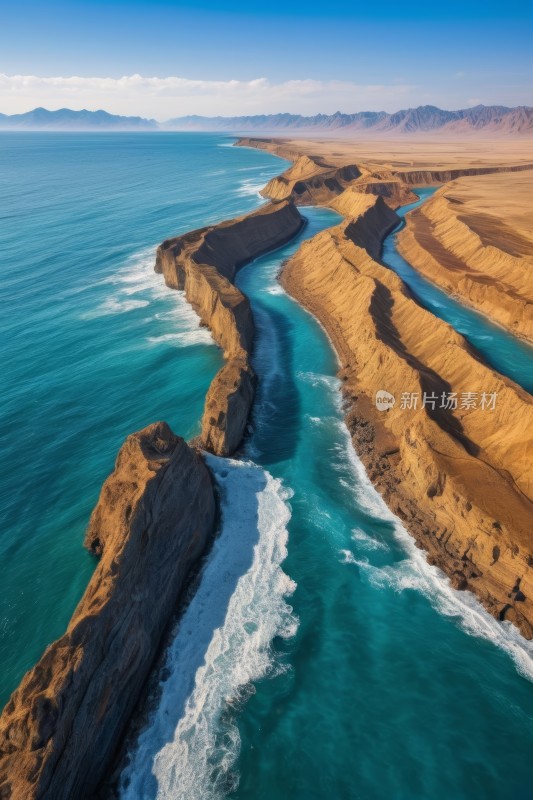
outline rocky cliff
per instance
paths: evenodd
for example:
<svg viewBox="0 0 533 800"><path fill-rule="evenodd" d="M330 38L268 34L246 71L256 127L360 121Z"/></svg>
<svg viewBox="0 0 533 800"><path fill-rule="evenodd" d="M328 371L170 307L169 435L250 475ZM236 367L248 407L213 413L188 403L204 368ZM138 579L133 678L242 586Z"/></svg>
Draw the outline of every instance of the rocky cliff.
<svg viewBox="0 0 533 800"><path fill-rule="evenodd" d="M460 177L467 176L489 175L493 174L528 171L533 169L533 163L522 164L495 166L460 167L455 169L400 169L394 171L394 175L408 185L413 186L424 186L433 185L441 183L447 183Z"/></svg>
<svg viewBox="0 0 533 800"><path fill-rule="evenodd" d="M321 321L335 344L341 363L341 375L348 404L347 421L355 446L377 488L432 560L450 576L455 587L472 589L496 618L513 621L527 638L533 635L533 569L531 523L533 516L533 398L481 362L459 333L418 305L399 278L376 260L380 240L398 220L382 199L361 194L358 211L352 198L352 218L304 243L282 272L283 286ZM496 394L496 407L492 411L462 404L463 393ZM386 390L396 397L395 405L380 412L374 401L378 390ZM455 392L459 407L442 407L442 396ZM401 397L418 396L417 408L401 408ZM421 408L424 391L434 402Z"/></svg>
<svg viewBox="0 0 533 800"><path fill-rule="evenodd" d="M405 229L398 236L399 250L411 264L433 282L517 335L533 343L533 287L530 277L533 270L533 239L530 222L533 205L533 173L517 173L476 178L461 178L445 186L423 205L408 216Z"/></svg>
<svg viewBox="0 0 533 800"><path fill-rule="evenodd" d="M284 200L290 198L298 205L324 205L339 194L352 182L361 176L361 172L355 164L338 167L329 165L321 159L313 158L304 155L295 158L294 163L285 172L271 180L261 192L263 196L276 200Z"/></svg>
<svg viewBox="0 0 533 800"><path fill-rule="evenodd" d="M27 673L0 716L0 797L12 800L69 800L91 796L110 761L133 710L187 578L204 551L215 526L215 498L210 475L199 454L172 433L166 423L156 423L128 437L118 455L114 472L105 482L89 524L85 545L101 559L63 637L51 644L35 667Z"/></svg>
<svg viewBox="0 0 533 800"><path fill-rule="evenodd" d="M184 290L187 299L213 334L214 339L223 349L226 362L214 379L208 392L202 423L201 443L205 449L218 455L227 456L234 452L242 440L254 396L255 377L250 361L254 330L252 313L248 300L233 283L238 269L255 258L286 243L295 236L304 224L304 220L291 200L267 204L251 214L199 230L165 241L158 249L156 260L156 271L163 273L166 284L170 287Z"/></svg>
<svg viewBox="0 0 533 800"><path fill-rule="evenodd" d="M291 199L297 205L317 205L330 206L345 216L350 216L350 205L353 194L371 194L383 197L392 208L415 201L416 197L400 171L362 164L344 163L334 165L324 158L304 154L292 144L277 140L244 138L237 141L237 145L269 151L293 162L291 166L281 174L269 181L261 192L263 196L276 200Z"/></svg>

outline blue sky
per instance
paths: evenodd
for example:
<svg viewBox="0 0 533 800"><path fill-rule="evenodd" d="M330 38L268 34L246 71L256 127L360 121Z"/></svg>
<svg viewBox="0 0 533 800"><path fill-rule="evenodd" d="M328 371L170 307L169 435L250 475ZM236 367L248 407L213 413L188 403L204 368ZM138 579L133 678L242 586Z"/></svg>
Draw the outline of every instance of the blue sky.
<svg viewBox="0 0 533 800"><path fill-rule="evenodd" d="M364 3L326 0L322 3L274 0L263 4L201 0L195 2L119 0L72 2L23 0L0 4L0 112L17 113L37 106L105 108L116 113L139 114L163 119L187 113L216 114L272 113L285 110L297 113L393 109L428 103L454 109L479 103L533 104L533 9L524 2L463 1L398 3L385 0Z"/></svg>

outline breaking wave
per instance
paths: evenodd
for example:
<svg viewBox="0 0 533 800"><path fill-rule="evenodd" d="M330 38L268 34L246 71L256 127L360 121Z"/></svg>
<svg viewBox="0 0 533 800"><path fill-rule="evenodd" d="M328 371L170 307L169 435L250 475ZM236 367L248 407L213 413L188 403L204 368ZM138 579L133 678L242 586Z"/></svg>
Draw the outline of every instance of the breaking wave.
<svg viewBox="0 0 533 800"><path fill-rule="evenodd" d="M120 795L125 800L141 797L178 800L222 798L238 781L233 769L241 745L233 711L253 690L253 682L282 668L272 649L272 641L276 636L289 637L296 632L297 622L287 601L296 586L280 567L286 555L290 509L287 502L291 494L267 472L250 462L241 462L208 456L207 461L215 476L221 495L222 527L205 564L198 589L180 621L166 657L165 672L169 674L161 686L161 698L148 725L140 735L129 763L122 775Z"/></svg>

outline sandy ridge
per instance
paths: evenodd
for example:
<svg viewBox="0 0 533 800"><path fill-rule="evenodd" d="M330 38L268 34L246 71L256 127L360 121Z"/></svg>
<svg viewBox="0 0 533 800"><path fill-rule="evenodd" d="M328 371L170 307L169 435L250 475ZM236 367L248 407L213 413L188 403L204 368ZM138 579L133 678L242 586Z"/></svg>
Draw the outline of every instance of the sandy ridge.
<svg viewBox="0 0 533 800"><path fill-rule="evenodd" d="M455 587L472 589L494 616L514 622L528 639L533 635L533 567L531 522L533 518L533 399L523 390L482 363L459 333L418 305L397 275L379 263L381 241L399 221L392 209L397 197L382 197L358 192L357 180L341 194L325 203L344 214L345 222L306 241L282 271L281 281L288 291L320 320L333 340L341 361L345 396L347 400L347 421L355 446L377 488L432 560L450 576ZM390 411L378 412L374 400L378 389L385 389L401 399L402 393L433 394L475 392L497 393L497 406L493 412L480 409L400 409L398 401ZM367 169L379 181L379 176L365 164L357 164L363 177Z"/></svg>
<svg viewBox="0 0 533 800"><path fill-rule="evenodd" d="M408 215L405 228L398 237L399 250L410 263L430 280L505 327L515 335L533 342L533 243L531 230L517 231L518 218L507 198L519 196L523 198L522 209L525 215L533 207L533 172L517 177L504 174L482 178L463 178L453 181L441 189L425 204Z"/></svg>
<svg viewBox="0 0 533 800"><path fill-rule="evenodd" d="M260 255L281 246L294 237L305 223L292 200L267 203L256 211L238 218L167 240L157 250L156 271L163 273L167 287L184 290L187 299L211 331L216 342L223 348L225 363L213 380L207 394L200 440L203 449L224 456L231 455L239 445L243 437L254 397L256 379L251 363L254 332L254 323L249 301L233 282L239 268Z"/></svg>

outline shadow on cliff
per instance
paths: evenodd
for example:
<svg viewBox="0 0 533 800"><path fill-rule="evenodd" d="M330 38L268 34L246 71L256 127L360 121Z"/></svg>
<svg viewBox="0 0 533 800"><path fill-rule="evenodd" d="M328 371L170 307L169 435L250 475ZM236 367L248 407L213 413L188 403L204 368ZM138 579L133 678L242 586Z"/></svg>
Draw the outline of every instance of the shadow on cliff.
<svg viewBox="0 0 533 800"><path fill-rule="evenodd" d="M421 361L407 349L393 320L394 297L388 287L376 280L370 304L369 311L374 324L376 337L389 347L413 369L417 371L422 392L437 399L425 407L426 414L446 433L451 436L461 444L470 455L479 455L479 446L465 434L461 421L454 415L452 410L440 407L438 398L449 395L453 387L436 372Z"/></svg>
<svg viewBox="0 0 533 800"><path fill-rule="evenodd" d="M258 457L261 463L266 466L292 458L299 442L301 423L301 407L298 389L294 376L294 348L292 338L292 320L286 315L254 299L253 309L257 333L253 364L259 378L258 389L252 413L253 432L252 441L253 449L259 451Z"/></svg>
<svg viewBox="0 0 533 800"><path fill-rule="evenodd" d="M219 458L209 456L209 465L214 471L221 494L222 523L211 550L205 559L196 589L173 634L163 659L164 666L158 671L159 688L147 701L149 708L140 712L151 720L144 726L136 746L130 738L125 747L129 752L119 770L126 768L120 796L128 799L142 797L146 800L153 800L161 794L172 796L185 772L202 770L203 761L210 758L211 741L225 716L233 713L232 697L246 694L246 686L232 685L232 676L239 671L234 663L250 646L241 640L250 634L247 629L257 593L269 590L263 586L264 576L254 559L261 532L259 525L259 502L267 484L267 475L256 465L236 467ZM187 742L203 743L204 752L189 750ZM179 740L175 742L175 731L181 725ZM152 772L158 756L157 775Z"/></svg>

